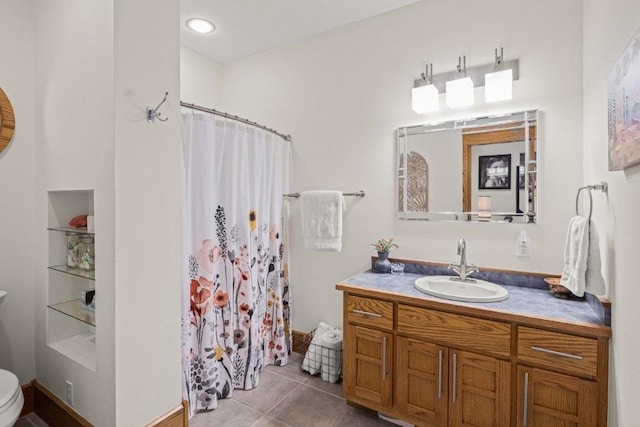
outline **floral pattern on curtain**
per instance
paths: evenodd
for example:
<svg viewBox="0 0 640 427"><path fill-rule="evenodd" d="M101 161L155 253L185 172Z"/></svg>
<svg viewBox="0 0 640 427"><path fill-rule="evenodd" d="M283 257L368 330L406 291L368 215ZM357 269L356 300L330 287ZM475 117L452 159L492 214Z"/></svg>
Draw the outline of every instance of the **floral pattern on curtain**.
<svg viewBox="0 0 640 427"><path fill-rule="evenodd" d="M262 131L206 115L183 114L184 131L183 146L185 186L185 273L183 297L183 340L184 394L190 405L191 414L199 410L216 408L218 399L231 397L234 388L251 389L258 385L260 371L268 364L285 365L292 346L289 325L289 299L285 247L282 237L282 195L288 191L289 144L279 138Z"/></svg>

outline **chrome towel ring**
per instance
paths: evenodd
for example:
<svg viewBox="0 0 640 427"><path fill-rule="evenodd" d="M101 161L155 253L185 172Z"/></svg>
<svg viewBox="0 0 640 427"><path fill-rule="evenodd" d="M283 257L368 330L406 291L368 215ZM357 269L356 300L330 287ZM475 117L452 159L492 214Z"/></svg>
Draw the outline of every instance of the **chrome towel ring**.
<svg viewBox="0 0 640 427"><path fill-rule="evenodd" d="M608 189L608 185L606 181L601 181L601 183L596 185L590 185L584 186L579 188L577 192L575 205L576 215L580 215L579 212L579 202L580 194L582 190L588 190L589 202L589 207L588 216L587 220L590 221L592 214L592 202L593 204L591 190L598 190L607 193Z"/></svg>

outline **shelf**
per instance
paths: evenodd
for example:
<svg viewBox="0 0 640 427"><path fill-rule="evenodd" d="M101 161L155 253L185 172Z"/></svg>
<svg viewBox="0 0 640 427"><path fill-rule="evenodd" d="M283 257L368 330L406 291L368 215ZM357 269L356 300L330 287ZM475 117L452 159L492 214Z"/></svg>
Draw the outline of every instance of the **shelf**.
<svg viewBox="0 0 640 427"><path fill-rule="evenodd" d="M95 281L95 270L84 270L77 268L72 268L65 265L60 265L58 266L49 266L48 268L52 270L83 278Z"/></svg>
<svg viewBox="0 0 640 427"><path fill-rule="evenodd" d="M56 304L49 305L48 307L58 312L85 323L92 326L96 327L95 314L93 311L82 308L81 304L80 299L76 299L78 300L74 300Z"/></svg>
<svg viewBox="0 0 640 427"><path fill-rule="evenodd" d="M86 234L95 235L94 231L87 231L87 227L64 227L60 226L58 227L48 227L47 230L53 231L64 232L68 232L78 234Z"/></svg>
<svg viewBox="0 0 640 427"><path fill-rule="evenodd" d="M49 346L57 351L81 364L92 371L96 371L96 351L95 342L96 338L94 333L84 333L59 341L49 343Z"/></svg>

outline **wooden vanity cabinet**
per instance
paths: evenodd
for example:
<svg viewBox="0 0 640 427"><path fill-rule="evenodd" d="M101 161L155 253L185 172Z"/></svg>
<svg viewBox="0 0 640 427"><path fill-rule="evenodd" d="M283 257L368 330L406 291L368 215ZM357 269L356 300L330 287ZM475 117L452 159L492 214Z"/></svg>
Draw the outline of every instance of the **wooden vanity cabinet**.
<svg viewBox="0 0 640 427"><path fill-rule="evenodd" d="M351 293L349 288L344 293L344 396L347 401L420 426L470 426L481 427L524 426L575 426L580 427L607 426L608 351L610 328L581 326L515 316L470 314L466 308L454 307L452 311L443 311L440 304L433 308L421 301L414 306L409 298L383 300L370 293Z"/></svg>
<svg viewBox="0 0 640 427"><path fill-rule="evenodd" d="M490 321L402 304L398 304L397 324L397 350L396 409L406 416L407 420L417 425L436 426L508 426L510 422L510 385L511 371L510 352L511 326L507 323ZM474 351L480 351L488 354L479 354Z"/></svg>
<svg viewBox="0 0 640 427"><path fill-rule="evenodd" d="M543 427L554 425L567 426L594 427L606 424L606 394L606 366L601 366L608 358L608 340L603 342L595 338L580 336L521 326L518 329L518 382L517 386L518 406L518 426Z"/></svg>
<svg viewBox="0 0 640 427"><path fill-rule="evenodd" d="M343 380L343 391L350 401L378 410L383 410L392 407L394 341L392 332L393 326L393 303L374 299L348 295L345 299L344 311L345 323L344 343Z"/></svg>

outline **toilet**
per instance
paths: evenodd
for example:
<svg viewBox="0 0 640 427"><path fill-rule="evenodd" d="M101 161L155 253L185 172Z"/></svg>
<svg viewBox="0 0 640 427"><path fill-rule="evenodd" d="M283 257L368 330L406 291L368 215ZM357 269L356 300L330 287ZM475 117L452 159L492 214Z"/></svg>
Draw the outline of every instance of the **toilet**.
<svg viewBox="0 0 640 427"><path fill-rule="evenodd" d="M24 402L24 398L18 378L12 373L6 370L0 369L0 427L9 427L13 426L19 417L23 407ZM7 292L0 290L0 306Z"/></svg>
<svg viewBox="0 0 640 427"><path fill-rule="evenodd" d="M19 417L23 407L24 401L24 397L17 377L12 373L8 371L0 369L0 427L9 427L13 426Z"/></svg>

